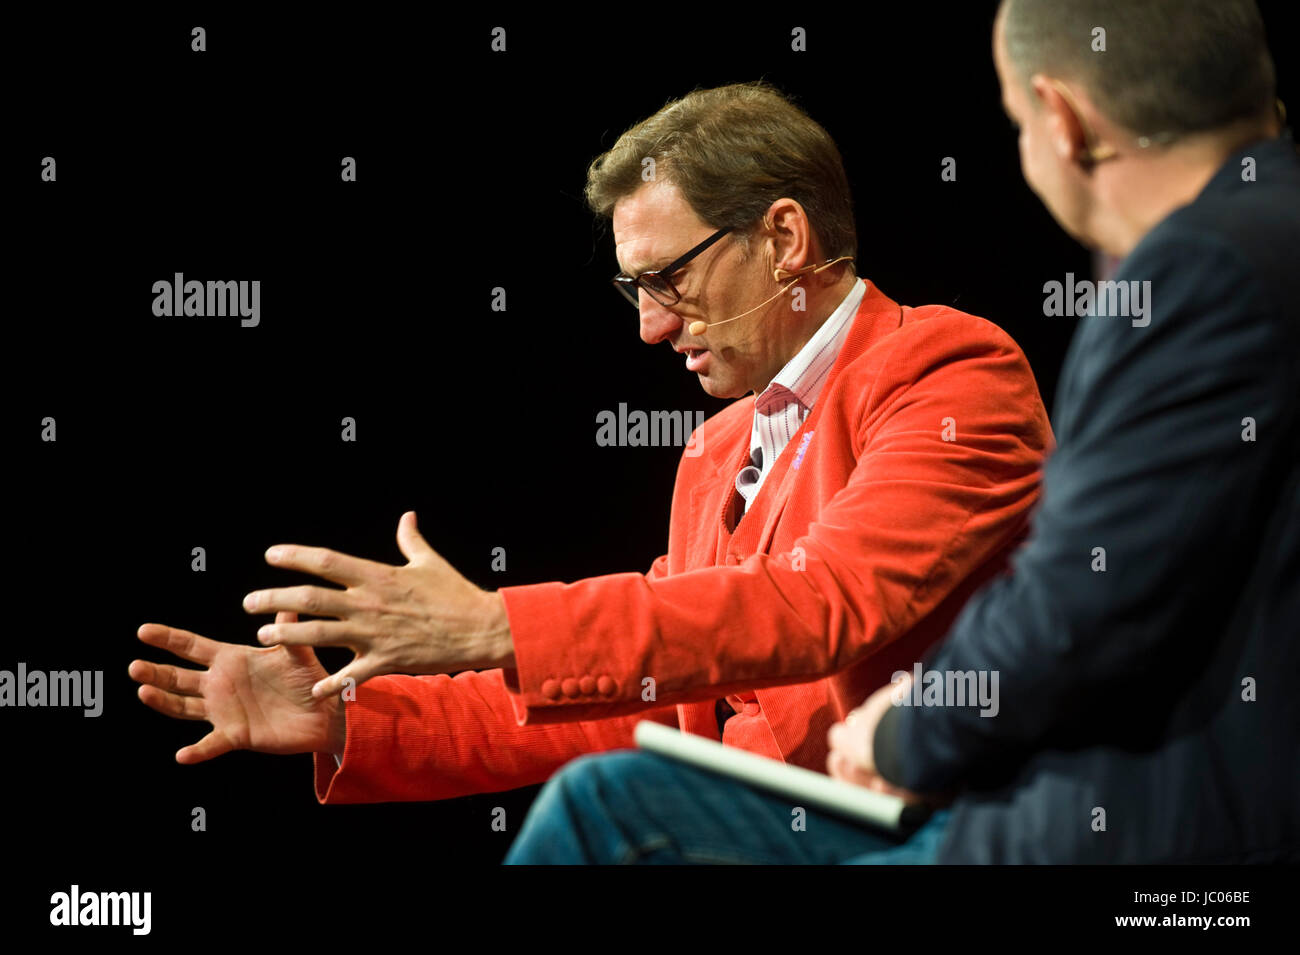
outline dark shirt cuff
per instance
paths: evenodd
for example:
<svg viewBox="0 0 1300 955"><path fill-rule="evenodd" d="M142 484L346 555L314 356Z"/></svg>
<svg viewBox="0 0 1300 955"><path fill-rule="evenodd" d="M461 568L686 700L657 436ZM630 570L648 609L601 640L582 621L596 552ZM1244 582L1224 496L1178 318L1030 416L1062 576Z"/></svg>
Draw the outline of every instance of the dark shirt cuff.
<svg viewBox="0 0 1300 955"><path fill-rule="evenodd" d="M877 772L888 782L899 786L903 773L903 765L900 740L903 715L901 707L891 706L883 715L877 725L873 739L873 753Z"/></svg>

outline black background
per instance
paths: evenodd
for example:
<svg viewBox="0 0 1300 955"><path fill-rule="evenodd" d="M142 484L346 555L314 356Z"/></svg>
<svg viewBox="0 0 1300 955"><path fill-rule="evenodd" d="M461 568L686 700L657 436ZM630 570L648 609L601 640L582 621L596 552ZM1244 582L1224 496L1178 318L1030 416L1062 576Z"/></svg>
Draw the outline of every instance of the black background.
<svg viewBox="0 0 1300 955"><path fill-rule="evenodd" d="M429 543L484 588L646 568L663 549L678 448L598 448L596 413L617 408L718 411L667 345L644 346L633 313L607 282L617 270L611 238L581 203L585 166L629 125L693 88L764 77L791 94L839 143L855 194L860 272L904 304L946 303L998 322L1026 350L1049 408L1073 319L1042 317L1042 283L1091 271L1090 255L1062 232L1024 184L989 53L993 3L836 7L774 15L738 8L725 20L687 9L623 7L482 16L304 12L280 19L197 10L150 17L59 15L8 23L6 372L11 622L0 668L104 670L106 703L98 720L69 709L1 709L7 856L21 877L0 907L8 931L48 926L49 894L69 887L154 890L154 938L202 924L212 933L268 917L332 926L359 924L361 900L438 897L429 917L519 903L521 878L496 869L537 788L438 803L321 807L313 796L310 757L234 753L195 767L171 758L208 726L168 719L139 703L126 664L168 656L135 640L138 625L155 620L233 642L250 642L259 623L239 607L245 592L301 579L265 566L261 553L274 542L308 543L399 564L394 534L401 511L415 508ZM154 318L151 285L177 271L189 278L261 280L261 325L244 329L236 318ZM1110 896L1150 885L1124 877L1059 899L1071 919L1107 919ZM1286 100L1295 82L1282 3L1262 3ZM659 897L672 882L641 876L634 893ZM913 880L895 895L892 907L931 891ZM40 158L57 157L58 183L40 182ZM490 29L507 27L508 53L490 52ZM808 29L808 53L789 50L793 25ZM356 157L358 182L340 182L341 157ZM190 51L192 26L207 28L207 53ZM339 441L342 417L357 419L357 443ZM494 806L507 808L508 833L489 828ZM57 419L57 443L39 440L43 417ZM190 831L192 807L207 809L207 832ZM190 570L192 547L206 548L208 572ZM507 311L490 310L492 287L507 289ZM491 550L506 549L507 572L491 572ZM956 158L957 181L940 181L941 161ZM326 651L325 665L337 670L349 652Z"/></svg>

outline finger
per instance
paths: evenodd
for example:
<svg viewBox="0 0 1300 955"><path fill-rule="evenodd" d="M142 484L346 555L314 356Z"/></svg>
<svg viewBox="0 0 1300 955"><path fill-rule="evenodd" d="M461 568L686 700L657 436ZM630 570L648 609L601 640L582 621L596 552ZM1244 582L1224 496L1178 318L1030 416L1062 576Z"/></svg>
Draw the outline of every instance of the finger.
<svg viewBox="0 0 1300 955"><path fill-rule="evenodd" d="M879 778L875 773L865 772L859 767L846 755L839 751L834 751L828 759L828 765L834 778L868 788L876 788L873 784L875 780Z"/></svg>
<svg viewBox="0 0 1300 955"><path fill-rule="evenodd" d="M843 757L846 766L851 766L856 770L871 773L875 771L869 747L864 746L860 733L844 724L835 724L827 735L830 751Z"/></svg>
<svg viewBox="0 0 1300 955"><path fill-rule="evenodd" d="M285 645L324 646L350 647L359 653L368 648L373 638L369 632L361 629L354 622L313 620L304 622L281 624L265 624L257 631L258 641L267 646Z"/></svg>
<svg viewBox="0 0 1300 955"><path fill-rule="evenodd" d="M178 750L175 757L177 762L181 764L193 764L208 760L233 750L233 747L225 735L214 729L196 743Z"/></svg>
<svg viewBox="0 0 1300 955"><path fill-rule="evenodd" d="M319 616L347 617L354 609L347 591L315 586L304 585L294 587L265 589L251 592L244 597L243 606L247 613L288 612L296 615L301 612Z"/></svg>
<svg viewBox="0 0 1300 955"><path fill-rule="evenodd" d="M852 723L866 719L869 715L870 709L869 705L870 697L865 701L847 714L844 722L848 723Z"/></svg>
<svg viewBox="0 0 1300 955"><path fill-rule="evenodd" d="M907 798L913 796L909 792L893 785L889 783L878 774L872 774L869 785L872 789L885 794Z"/></svg>
<svg viewBox="0 0 1300 955"><path fill-rule="evenodd" d="M158 689L188 696L200 695L200 681L201 671L180 668L172 665L158 664L143 660L133 660L128 668L128 675L137 682L150 685Z"/></svg>
<svg viewBox="0 0 1300 955"><path fill-rule="evenodd" d="M346 586L353 586L383 578L394 569L389 565L350 556L328 549L284 544L274 546L268 549L265 556L268 563L278 567L306 572Z"/></svg>
<svg viewBox="0 0 1300 955"><path fill-rule="evenodd" d="M214 659L221 643L188 631L159 624L148 623L141 626L137 632L138 638L149 645L165 649L191 662L207 665Z"/></svg>
<svg viewBox="0 0 1300 955"><path fill-rule="evenodd" d="M872 788L884 794L898 797L909 803L923 803L927 801L925 797L918 794L891 784L878 774L873 775Z"/></svg>
<svg viewBox="0 0 1300 955"><path fill-rule="evenodd" d="M178 719L195 720L207 720L206 703L202 697L194 696L185 696L161 690L148 684L142 684L137 691L138 698L148 706L164 714Z"/></svg>
<svg viewBox="0 0 1300 955"><path fill-rule="evenodd" d="M847 781L847 771L851 763L845 758L843 753L837 750L832 750L827 757L827 773L837 780Z"/></svg>
<svg viewBox="0 0 1300 955"><path fill-rule="evenodd" d="M312 647L296 645L285 647L286 651L294 658L303 664L309 664L317 661ZM298 622L298 614L294 612L282 611L277 613L276 624L293 623Z"/></svg>
<svg viewBox="0 0 1300 955"><path fill-rule="evenodd" d="M353 681L353 687L358 686L374 676L380 675L380 668L370 661L359 656L352 662L336 673L326 677L316 683L312 689L312 697L319 700L342 692L349 679Z"/></svg>
<svg viewBox="0 0 1300 955"><path fill-rule="evenodd" d="M830 728L825 736L832 750L838 750L847 756L857 759L858 751L862 749L858 745L858 737L853 733L854 728L845 722L838 722Z"/></svg>
<svg viewBox="0 0 1300 955"><path fill-rule="evenodd" d="M846 723L833 724L828 734L828 741L832 749L842 751L857 764L870 767L871 763L871 741L860 722L852 726Z"/></svg>
<svg viewBox="0 0 1300 955"><path fill-rule="evenodd" d="M418 529L416 512L412 511L406 511L399 521L397 533L397 541L400 551L409 561L414 562L437 558L437 554L422 536Z"/></svg>

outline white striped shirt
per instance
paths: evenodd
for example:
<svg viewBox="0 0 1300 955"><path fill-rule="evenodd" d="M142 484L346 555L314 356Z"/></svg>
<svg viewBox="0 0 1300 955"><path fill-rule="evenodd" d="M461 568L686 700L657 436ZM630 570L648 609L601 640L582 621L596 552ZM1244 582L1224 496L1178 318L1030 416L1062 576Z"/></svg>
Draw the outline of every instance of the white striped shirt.
<svg viewBox="0 0 1300 955"><path fill-rule="evenodd" d="M841 349L866 290L865 280L859 279L845 298L813 335L801 350L791 359L756 399L750 446L751 464L742 468L734 483L744 502L746 512L778 458L811 410Z"/></svg>

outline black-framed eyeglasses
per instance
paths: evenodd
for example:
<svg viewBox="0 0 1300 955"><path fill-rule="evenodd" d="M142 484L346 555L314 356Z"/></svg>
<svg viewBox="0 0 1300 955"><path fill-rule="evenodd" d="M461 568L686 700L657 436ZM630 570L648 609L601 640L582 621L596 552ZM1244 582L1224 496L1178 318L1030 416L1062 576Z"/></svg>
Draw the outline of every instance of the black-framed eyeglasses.
<svg viewBox="0 0 1300 955"><path fill-rule="evenodd" d="M612 279L613 284L633 306L639 308L638 289L644 289L650 297L663 306L671 306L681 301L681 295L671 281L669 277L734 229L727 227L719 230L662 269L644 272L634 277L619 274Z"/></svg>

